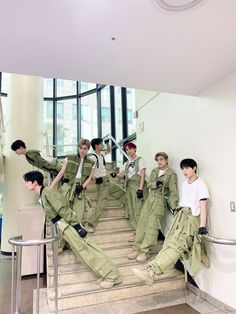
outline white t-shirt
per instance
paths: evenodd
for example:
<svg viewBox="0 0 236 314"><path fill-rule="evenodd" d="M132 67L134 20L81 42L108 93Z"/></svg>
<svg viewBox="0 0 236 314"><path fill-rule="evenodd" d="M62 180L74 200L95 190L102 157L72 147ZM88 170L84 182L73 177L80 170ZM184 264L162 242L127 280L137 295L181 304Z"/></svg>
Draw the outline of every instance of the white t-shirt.
<svg viewBox="0 0 236 314"><path fill-rule="evenodd" d="M85 160L81 158L81 161L75 177L75 178L79 180L81 178L82 174L82 169L84 161ZM64 161L66 164L68 162L68 158L66 157Z"/></svg>
<svg viewBox="0 0 236 314"><path fill-rule="evenodd" d="M195 216L199 216L200 214L200 205L199 201L204 198L209 199L209 193L208 188L205 182L199 177L198 179L191 183L188 183L188 181L185 181L182 185L182 191L181 195L180 204L178 204L182 207L190 207L192 211L192 215Z"/></svg>
<svg viewBox="0 0 236 314"><path fill-rule="evenodd" d="M145 160L141 157L139 161L138 170L138 175L142 176L141 175L141 173L142 169L146 169L146 165ZM128 178L132 177L135 173L135 167L133 167L129 166L128 169ZM135 158L135 159L131 161L130 161L125 162L129 164L129 165L137 159L138 157Z"/></svg>
<svg viewBox="0 0 236 314"><path fill-rule="evenodd" d="M77 180L81 179L82 173L82 169L84 161L85 160L81 158L80 164L78 170L77 169L76 179L79 179Z"/></svg>
<svg viewBox="0 0 236 314"><path fill-rule="evenodd" d="M105 166L104 165L104 154L99 155L95 154L95 151L94 153L98 158L98 165L97 162L97 158L93 155L89 156L90 159L96 162L95 163L95 164L93 168L93 176L96 178L103 177L107 175Z"/></svg>
<svg viewBox="0 0 236 314"><path fill-rule="evenodd" d="M164 169L166 170L160 170L159 168L159 172L158 177L162 176L168 168Z"/></svg>

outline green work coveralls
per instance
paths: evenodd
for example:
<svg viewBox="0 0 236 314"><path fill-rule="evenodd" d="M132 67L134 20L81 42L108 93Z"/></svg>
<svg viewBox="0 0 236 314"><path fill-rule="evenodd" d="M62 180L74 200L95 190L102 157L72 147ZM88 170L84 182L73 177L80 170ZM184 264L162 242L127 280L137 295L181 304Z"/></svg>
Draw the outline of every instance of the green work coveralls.
<svg viewBox="0 0 236 314"><path fill-rule="evenodd" d="M79 180L75 179L81 160L79 156L76 154L67 156L67 164L64 175L63 182L59 188L59 190L70 202L71 206L76 213L79 222L81 223L84 215L85 207L88 206L88 199L86 195L86 190L82 190L78 196L75 192L76 184L83 184L90 175L94 164L92 160L87 157L85 158L82 166L81 177Z"/></svg>
<svg viewBox="0 0 236 314"><path fill-rule="evenodd" d="M183 207L178 213L175 217L170 229L167 234L162 250L158 254L156 258L148 264L154 272L156 274L162 274L167 272L173 269L178 259L184 260L189 259L190 265L190 275L195 276L199 269L201 264L201 238L198 234L197 235L200 221L200 216L193 216L191 213L191 209L187 207Z"/></svg>
<svg viewBox="0 0 236 314"><path fill-rule="evenodd" d="M107 199L110 196L118 200L121 204L125 205L125 190L120 186L113 182L109 181L108 175L104 177L102 177L103 181L103 183L99 184L97 184L97 192L98 190L97 199L97 203L95 209L91 208L89 214L87 221L90 225L96 226L102 213L104 210L106 205Z"/></svg>
<svg viewBox="0 0 236 314"><path fill-rule="evenodd" d="M149 194L142 208L140 218L137 226L136 233L135 241L133 249L144 253L151 251L151 247L157 244L158 233L161 228L161 221L166 212L168 207L172 209L176 209L179 200L177 184L177 176L174 171L168 168L160 177L159 174L159 168L154 168L151 172L150 177L147 183L147 186L150 190ZM157 189L156 182L158 181L162 182L161 186Z"/></svg>
<svg viewBox="0 0 236 314"><path fill-rule="evenodd" d="M43 158L41 155L39 150L27 150L26 154L25 156L27 161L33 166L48 172L50 173L51 177L55 177L58 174L62 167L62 162L61 162L56 159L50 162Z"/></svg>
<svg viewBox="0 0 236 314"><path fill-rule="evenodd" d="M134 168L135 170L133 175L129 178L128 179L128 174L129 162L126 162L125 171L125 183L124 183L126 191L126 204L125 211L126 218L129 218L129 220L131 227L135 230L136 230L140 215L143 205L148 195L148 190L146 181L144 182L143 193L143 197L142 199L138 199L136 194L139 188L140 184L141 177L138 173L139 169L139 161L141 157L139 157L134 160Z"/></svg>
<svg viewBox="0 0 236 314"><path fill-rule="evenodd" d="M78 220L76 214L70 207L69 201L60 193L56 190L49 188L42 188L41 193L41 200L43 208L46 214L47 218L52 219L58 215L63 218L57 222L59 227L60 234L64 238L80 261L90 269L96 276L101 277L108 281L114 281L120 277L120 274L117 268L109 257L91 240L90 240L88 236L81 238L73 226L78 224Z"/></svg>

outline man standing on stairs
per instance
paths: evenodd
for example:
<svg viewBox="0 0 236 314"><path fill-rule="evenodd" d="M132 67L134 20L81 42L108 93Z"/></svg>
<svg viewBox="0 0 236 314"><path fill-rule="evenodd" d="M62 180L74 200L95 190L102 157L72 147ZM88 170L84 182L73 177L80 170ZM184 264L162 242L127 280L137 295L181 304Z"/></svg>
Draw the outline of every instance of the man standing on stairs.
<svg viewBox="0 0 236 314"><path fill-rule="evenodd" d="M154 260L149 263L147 269L143 271L137 268L133 268L134 275L147 284L152 285L154 280L155 275L160 275L173 269L178 259L189 259L190 265L190 275L195 276L199 269L202 261L203 265L210 267L206 263L207 255L201 255L202 246L201 241L201 236L207 234L206 223L207 204L209 197L209 192L206 184L197 174L197 164L195 160L187 158L181 161L180 166L183 174L187 180L183 183L180 204L178 211L168 232L162 249Z"/></svg>
<svg viewBox="0 0 236 314"><path fill-rule="evenodd" d="M44 177L39 171L32 171L27 173L23 176L27 190L30 191L35 191L40 197L41 204L46 214L47 218L51 220L53 224L57 224L61 235L70 246L74 253L82 263L88 267L94 274L100 278L99 281L101 287L105 289L110 288L121 282L121 277L117 268L109 257L91 240L87 236L87 232L80 223L75 212L71 209L69 201L57 190L51 189L53 188L44 187L43 183Z"/></svg>
<svg viewBox="0 0 236 314"><path fill-rule="evenodd" d="M78 154L68 155L64 162L63 166L59 173L53 181L50 187L54 188L61 180L62 183L58 190L70 201L71 206L76 213L79 222L81 223L84 215L85 207L88 206L88 200L86 196L86 186L90 183L92 170L94 163L91 159L87 157L87 153L90 147L90 141L86 139L83 139L78 142Z"/></svg>
<svg viewBox="0 0 236 314"><path fill-rule="evenodd" d="M110 174L114 177L118 176L117 177L121 179L125 178L126 200L125 210L126 218L129 218L130 224L134 231L136 231L137 226L143 205L148 195L148 190L145 178L146 172L146 166L145 162L143 158L136 155L136 150L137 148L135 144L130 142L125 145L125 149L130 158L130 160L125 163L125 167L123 171L117 174L114 172Z"/></svg>
<svg viewBox="0 0 236 314"><path fill-rule="evenodd" d="M147 185L150 192L143 206L136 231L135 242L133 248L133 252L128 255L128 259L137 259L138 262L145 262L150 256L151 248L157 245L157 239L163 218L169 208L172 214L177 207L179 199L177 184L177 175L172 169L168 168L168 155L164 152L160 152L155 155L155 159L157 163L157 167L152 170Z"/></svg>
<svg viewBox="0 0 236 314"><path fill-rule="evenodd" d="M91 140L91 145L95 153L90 156L90 157L95 163L92 176L95 178L95 182L97 187L98 194L97 195L97 203L95 208L90 211L87 221L86 229L90 232L94 232L94 230L103 211L104 211L108 197L110 196L118 200L121 204L125 204L125 191L121 187L114 183L110 182L109 178L107 174L105 158L106 154L110 153L111 147L110 149L109 139L105 139L106 149L103 154L103 140L100 138L95 138Z"/></svg>
<svg viewBox="0 0 236 314"><path fill-rule="evenodd" d="M11 149L16 152L16 154L20 155L24 155L27 161L32 165L37 168L41 169L41 170L49 172L52 178L56 176L58 174L62 167L62 163L56 159L52 160L54 161L49 161L42 157L42 156L39 150L35 150L29 149L27 148L25 143L21 140L15 140L11 145Z"/></svg>

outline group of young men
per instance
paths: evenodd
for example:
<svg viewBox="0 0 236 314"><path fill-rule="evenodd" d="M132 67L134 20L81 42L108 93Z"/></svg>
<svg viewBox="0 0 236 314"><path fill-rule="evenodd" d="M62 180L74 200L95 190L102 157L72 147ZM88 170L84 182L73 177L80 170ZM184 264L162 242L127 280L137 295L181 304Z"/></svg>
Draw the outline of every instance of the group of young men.
<svg viewBox="0 0 236 314"><path fill-rule="evenodd" d="M98 283L104 288L110 288L122 281L119 271L110 258L87 236L87 232L94 232L100 217L106 206L107 199L111 196L120 201L124 208L125 216L128 220L134 232L134 237L129 241L134 241L133 250L127 257L143 263L148 260L152 249L157 243L158 234L162 226L163 218L169 209L174 216L173 222L167 234L162 248L155 259L149 262L147 269L143 271L137 268L132 269L136 277L148 284L152 284L155 276L163 274L174 268L178 259L190 259L190 274L194 276L200 268L202 251L201 235L207 234L206 223L206 213L209 194L206 184L197 174L197 163L192 159L187 158L181 161L180 167L187 180L183 184L180 203L177 184L177 175L168 165L168 155L162 151L155 155L157 166L150 172L150 177L146 180L146 164L142 157L137 156L135 143L127 143L124 148L129 157L122 171L107 173L105 157L110 151L109 139L105 140L105 151L102 138L93 138L91 143L94 153L87 156L90 148L90 141L85 139L80 140L78 144L78 153L66 157L63 164L57 161L49 162L42 157L39 151L28 149L22 140L15 141L11 147L18 155L23 154L32 165L38 168L49 172L53 178L51 187L44 187L42 174L38 171L30 171L24 175L27 189L38 193L47 216L53 223L57 223L63 239L67 242L78 258L95 274L99 277ZM97 200L95 208L90 208L86 188L91 181L94 181L97 187ZM123 187L109 178L124 179ZM89 214L83 227L85 209L89 209Z"/></svg>

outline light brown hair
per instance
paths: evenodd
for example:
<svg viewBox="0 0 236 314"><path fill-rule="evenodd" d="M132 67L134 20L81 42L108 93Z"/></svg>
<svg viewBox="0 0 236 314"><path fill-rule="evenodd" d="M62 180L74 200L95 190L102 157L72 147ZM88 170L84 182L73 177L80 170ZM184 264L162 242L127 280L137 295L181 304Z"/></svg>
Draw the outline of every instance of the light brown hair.
<svg viewBox="0 0 236 314"><path fill-rule="evenodd" d="M160 156L161 156L166 160L168 160L168 155L164 152L159 152L155 154L155 158L154 158L157 162L157 158Z"/></svg>
<svg viewBox="0 0 236 314"><path fill-rule="evenodd" d="M87 149L90 149L90 141L86 139L81 139L78 143L78 147L80 148L83 146L81 145L85 145L89 148Z"/></svg>

